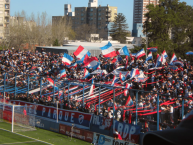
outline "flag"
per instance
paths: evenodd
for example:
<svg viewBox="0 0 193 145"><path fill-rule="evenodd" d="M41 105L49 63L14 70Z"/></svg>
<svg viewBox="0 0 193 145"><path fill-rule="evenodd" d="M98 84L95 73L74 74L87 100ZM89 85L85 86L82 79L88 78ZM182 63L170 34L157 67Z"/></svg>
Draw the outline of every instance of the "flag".
<svg viewBox="0 0 193 145"><path fill-rule="evenodd" d="M47 78L47 80L52 87L54 87L54 82L51 78ZM58 86L57 88L55 83L55 89L58 90Z"/></svg>
<svg viewBox="0 0 193 145"><path fill-rule="evenodd" d="M142 56L146 55L144 49L141 49L136 55L135 57L138 59L141 57L144 57Z"/></svg>
<svg viewBox="0 0 193 145"><path fill-rule="evenodd" d="M173 60L173 65L178 66L184 67L184 65L182 61L175 60L174 62Z"/></svg>
<svg viewBox="0 0 193 145"><path fill-rule="evenodd" d="M117 110L117 107L114 101L114 109Z"/></svg>
<svg viewBox="0 0 193 145"><path fill-rule="evenodd" d="M70 68L76 68L77 67L77 63L76 62L72 64L71 64Z"/></svg>
<svg viewBox="0 0 193 145"><path fill-rule="evenodd" d="M164 50L162 54L162 63L165 64L166 60L166 59L168 56L165 50Z"/></svg>
<svg viewBox="0 0 193 145"><path fill-rule="evenodd" d="M119 79L115 76L114 76L111 86L115 86L114 85L118 80Z"/></svg>
<svg viewBox="0 0 193 145"><path fill-rule="evenodd" d="M156 62L155 66L158 67L159 67L162 61L162 57L158 54L157 55Z"/></svg>
<svg viewBox="0 0 193 145"><path fill-rule="evenodd" d="M65 53L64 54L62 60L63 63L67 65L70 65L73 60L73 58L69 55Z"/></svg>
<svg viewBox="0 0 193 145"><path fill-rule="evenodd" d="M124 96L127 96L128 92L128 90L131 86L132 85L127 83L125 87L126 89L124 91Z"/></svg>
<svg viewBox="0 0 193 145"><path fill-rule="evenodd" d="M130 96L130 94L126 102L125 106L132 106L133 104L132 98Z"/></svg>
<svg viewBox="0 0 193 145"><path fill-rule="evenodd" d="M123 75L120 71L119 76L122 83L123 83L124 80L125 82L126 77L125 79L125 75Z"/></svg>
<svg viewBox="0 0 193 145"><path fill-rule="evenodd" d="M93 68L96 67L97 69L99 62L98 64L98 59L96 57L92 57L90 58L86 58L88 59L84 60L85 65L84 66L89 68Z"/></svg>
<svg viewBox="0 0 193 145"><path fill-rule="evenodd" d="M86 68L84 70L84 78L88 78L86 77L90 76L90 74Z"/></svg>
<svg viewBox="0 0 193 145"><path fill-rule="evenodd" d="M130 73L130 78L134 78L134 77L139 75L140 74L138 69L134 68L133 68Z"/></svg>
<svg viewBox="0 0 193 145"><path fill-rule="evenodd" d="M109 41L108 44L100 48L102 51L103 56L106 57L113 57L117 56L117 55L113 47L112 46L112 45Z"/></svg>
<svg viewBox="0 0 193 145"><path fill-rule="evenodd" d="M147 57L145 61L146 62L154 57L152 57L152 52L150 52Z"/></svg>
<svg viewBox="0 0 193 145"><path fill-rule="evenodd" d="M185 54L187 55L193 55L193 51L190 51Z"/></svg>
<svg viewBox="0 0 193 145"><path fill-rule="evenodd" d="M173 55L170 61L170 64L174 63L172 62L178 59L177 58L174 52Z"/></svg>
<svg viewBox="0 0 193 145"><path fill-rule="evenodd" d="M135 80L135 81L140 82L144 82L148 80L148 77L144 76L145 75L142 75L138 76Z"/></svg>
<svg viewBox="0 0 193 145"><path fill-rule="evenodd" d="M148 48L146 49L152 52L157 52L157 47L149 47L151 48Z"/></svg>
<svg viewBox="0 0 193 145"><path fill-rule="evenodd" d="M66 77L66 70L64 69L60 71L60 79L64 77Z"/></svg>
<svg viewBox="0 0 193 145"><path fill-rule="evenodd" d="M130 56L129 52L127 48L127 46L125 46L119 50L118 51L119 55L123 55Z"/></svg>
<svg viewBox="0 0 193 145"><path fill-rule="evenodd" d="M129 55L132 57L135 57L137 53L133 53Z"/></svg>
<svg viewBox="0 0 193 145"><path fill-rule="evenodd" d="M132 57L130 64L131 66L134 62L134 57Z"/></svg>
<svg viewBox="0 0 193 145"><path fill-rule="evenodd" d="M178 69L178 67L176 66L170 65L169 68L173 71L177 71Z"/></svg>
<svg viewBox="0 0 193 145"><path fill-rule="evenodd" d="M97 68L98 69L100 70L101 69L100 64L99 62Z"/></svg>
<svg viewBox="0 0 193 145"><path fill-rule="evenodd" d="M92 84L90 89L89 96L95 95L94 94L94 92L95 86L96 85Z"/></svg>
<svg viewBox="0 0 193 145"><path fill-rule="evenodd" d="M91 55L89 51L85 49L81 46L80 45L74 53L73 53L75 56L83 61L86 55L89 56Z"/></svg>

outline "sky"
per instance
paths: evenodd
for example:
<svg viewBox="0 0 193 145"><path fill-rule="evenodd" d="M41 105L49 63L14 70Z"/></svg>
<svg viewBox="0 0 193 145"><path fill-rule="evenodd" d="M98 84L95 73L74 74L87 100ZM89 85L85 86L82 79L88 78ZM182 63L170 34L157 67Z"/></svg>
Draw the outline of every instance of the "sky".
<svg viewBox="0 0 193 145"><path fill-rule="evenodd" d="M11 16L14 16L17 12L21 12L23 10L28 14L26 15L31 15L32 11L35 14L45 12L47 13L49 18L51 19L52 16L63 16L64 14L64 4L71 4L72 6L72 11L74 11L74 7L87 7L88 5L88 1L90 0L11 0L10 8ZM107 4L110 6L114 6L118 7L118 13L123 13L126 17L130 32L132 30L133 16L133 1L135 0L98 0L98 4L102 6L107 6ZM189 5L193 6L193 0L180 0L180 2L184 1L185 2Z"/></svg>

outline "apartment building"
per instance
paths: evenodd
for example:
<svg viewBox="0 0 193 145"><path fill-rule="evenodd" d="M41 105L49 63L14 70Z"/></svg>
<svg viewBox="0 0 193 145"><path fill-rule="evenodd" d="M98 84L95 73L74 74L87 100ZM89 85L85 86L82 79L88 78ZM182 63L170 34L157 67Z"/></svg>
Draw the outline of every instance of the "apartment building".
<svg viewBox="0 0 193 145"><path fill-rule="evenodd" d="M10 10L10 0L0 0L0 40L4 39L8 40L9 38L9 26Z"/></svg>
<svg viewBox="0 0 193 145"><path fill-rule="evenodd" d="M75 16L75 14L76 13L72 12L71 5L69 4L65 4L64 7L64 16Z"/></svg>
<svg viewBox="0 0 193 145"><path fill-rule="evenodd" d="M70 17L70 19L72 23L72 28L76 33L76 31L81 25L86 24L93 27L94 28L92 33L97 34L99 34L99 37L105 39L103 40L107 40L108 39L109 31L109 24L114 21L114 18L117 14L117 7L113 7L108 5L106 6L98 6L98 0L89 0L88 7L75 7L75 9L74 16L69 15L68 13L71 12L71 5L67 4L65 4L65 16ZM57 16L53 16L52 18L52 22L54 23L56 22L54 22Z"/></svg>
<svg viewBox="0 0 193 145"><path fill-rule="evenodd" d="M145 34L143 34L143 24L146 20L146 19L145 15L148 11L146 7L146 6L150 4L157 5L159 4L159 0L134 0L133 13L133 25L132 36L135 37L145 37Z"/></svg>

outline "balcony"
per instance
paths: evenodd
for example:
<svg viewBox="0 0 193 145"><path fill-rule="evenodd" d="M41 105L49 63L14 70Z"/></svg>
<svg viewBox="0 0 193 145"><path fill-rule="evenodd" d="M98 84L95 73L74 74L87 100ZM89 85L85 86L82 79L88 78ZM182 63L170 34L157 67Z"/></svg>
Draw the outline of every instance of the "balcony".
<svg viewBox="0 0 193 145"><path fill-rule="evenodd" d="M5 8L6 10L10 8L9 5L10 4L5 4Z"/></svg>
<svg viewBox="0 0 193 145"><path fill-rule="evenodd" d="M9 20L6 20L5 18L4 23L9 23Z"/></svg>
<svg viewBox="0 0 193 145"><path fill-rule="evenodd" d="M8 17L10 16L9 13L5 12L5 15L3 16Z"/></svg>
<svg viewBox="0 0 193 145"><path fill-rule="evenodd" d="M111 17L111 13L107 14L106 13L106 17Z"/></svg>
<svg viewBox="0 0 193 145"><path fill-rule="evenodd" d="M106 20L107 22L111 22L111 18L107 18Z"/></svg>
<svg viewBox="0 0 193 145"><path fill-rule="evenodd" d="M5 3L10 3L10 0L5 0Z"/></svg>
<svg viewBox="0 0 193 145"><path fill-rule="evenodd" d="M106 9L106 10L107 13L111 13L113 11L110 9Z"/></svg>

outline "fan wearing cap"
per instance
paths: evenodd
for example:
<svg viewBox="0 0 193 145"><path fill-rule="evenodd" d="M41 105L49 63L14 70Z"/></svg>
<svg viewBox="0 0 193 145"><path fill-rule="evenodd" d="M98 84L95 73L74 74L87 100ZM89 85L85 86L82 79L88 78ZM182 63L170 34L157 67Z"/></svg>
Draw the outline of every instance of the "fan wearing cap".
<svg viewBox="0 0 193 145"><path fill-rule="evenodd" d="M193 138L193 109L191 112L186 115L185 119L183 119L181 123L174 129L169 129L162 131L149 132L144 135L143 140L143 145L192 145L193 143L192 136Z"/></svg>

